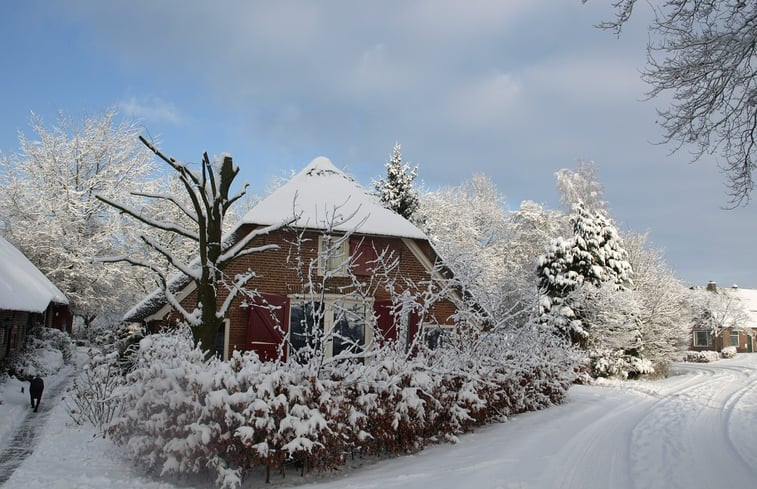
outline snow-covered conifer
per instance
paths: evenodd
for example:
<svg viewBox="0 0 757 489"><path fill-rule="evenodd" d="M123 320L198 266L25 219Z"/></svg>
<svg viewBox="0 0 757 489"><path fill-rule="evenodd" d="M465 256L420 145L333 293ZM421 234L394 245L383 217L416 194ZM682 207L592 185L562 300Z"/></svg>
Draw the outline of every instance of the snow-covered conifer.
<svg viewBox="0 0 757 489"><path fill-rule="evenodd" d="M374 186L380 199L386 207L401 215L407 219L411 220L419 205L418 193L413 184L418 172L417 165L411 170L408 164L403 164L401 154L401 147L398 142L393 149L391 158L386 164L386 177L374 182Z"/></svg>

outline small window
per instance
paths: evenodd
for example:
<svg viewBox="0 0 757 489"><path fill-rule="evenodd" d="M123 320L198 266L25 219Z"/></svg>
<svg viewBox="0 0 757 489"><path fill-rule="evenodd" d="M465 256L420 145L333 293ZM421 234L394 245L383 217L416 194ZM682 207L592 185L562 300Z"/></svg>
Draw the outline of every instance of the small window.
<svg viewBox="0 0 757 489"><path fill-rule="evenodd" d="M349 251L349 239L343 236L321 235L319 239L318 271L321 276L329 273L335 276L346 276L347 274Z"/></svg>
<svg viewBox="0 0 757 489"><path fill-rule="evenodd" d="M731 331L730 334L730 346L738 347L739 345L739 332L737 331Z"/></svg>
<svg viewBox="0 0 757 489"><path fill-rule="evenodd" d="M425 345L431 350L435 350L441 347L445 344L451 328L442 326L424 326L424 337Z"/></svg>
<svg viewBox="0 0 757 489"><path fill-rule="evenodd" d="M711 335L709 331L694 331L694 346L701 347L705 347L712 346L712 339Z"/></svg>

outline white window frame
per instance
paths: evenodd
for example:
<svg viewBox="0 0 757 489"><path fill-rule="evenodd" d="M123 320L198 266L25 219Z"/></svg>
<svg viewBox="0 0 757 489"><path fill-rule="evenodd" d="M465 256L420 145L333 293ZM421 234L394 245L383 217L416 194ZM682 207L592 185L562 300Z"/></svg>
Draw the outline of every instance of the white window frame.
<svg viewBox="0 0 757 489"><path fill-rule="evenodd" d="M693 338L693 345L696 347L709 347L713 346L713 336L711 331L705 330L694 330L693 333L694 337ZM702 333L706 335L706 340L705 344L698 343L698 334Z"/></svg>
<svg viewBox="0 0 757 489"><path fill-rule="evenodd" d="M348 236L344 235L327 235L321 234L318 240L318 275L323 276L330 272L332 276L343 277L348 275L350 252L350 240ZM333 249L331 243L334 243Z"/></svg>
<svg viewBox="0 0 757 489"><path fill-rule="evenodd" d="M439 324L433 323L424 323L422 326L421 339L424 345L428 347L427 334L433 331L437 330L441 330L442 334L442 338L451 332L453 332L455 327L454 325Z"/></svg>
<svg viewBox="0 0 757 489"><path fill-rule="evenodd" d="M290 323L287 329L287 352L288 356L292 354L289 336L291 329L292 308L300 305L304 303L320 303L322 299L324 308L323 317L323 323L325 343L322 346L325 360L333 358L333 346L334 338L332 334L333 330L336 325L336 317L334 305L341 302L347 304L358 305L362 304L365 308L365 325L363 349L364 353L368 351L374 341L374 333L376 327L374 313L374 298L354 298L349 296L334 294L327 294L322 297L304 297L300 295L289 295L289 313Z"/></svg>
<svg viewBox="0 0 757 489"><path fill-rule="evenodd" d="M737 330L731 330L729 334L729 340L730 346L739 347L740 343L740 338L739 331ZM734 342L734 336L736 341L735 340L735 345Z"/></svg>

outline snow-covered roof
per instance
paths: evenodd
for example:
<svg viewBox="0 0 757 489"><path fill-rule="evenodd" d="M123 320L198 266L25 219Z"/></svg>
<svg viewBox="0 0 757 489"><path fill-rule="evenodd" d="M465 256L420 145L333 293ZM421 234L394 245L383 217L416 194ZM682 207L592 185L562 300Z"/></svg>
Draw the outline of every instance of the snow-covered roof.
<svg viewBox="0 0 757 489"><path fill-rule="evenodd" d="M745 289L734 287L729 289L729 293L736 297L743 306L750 318L750 324L746 325L749 327L757 328L757 289Z"/></svg>
<svg viewBox="0 0 757 489"><path fill-rule="evenodd" d="M422 239L427 239L424 233L409 221L383 206L378 198L336 167L327 157L317 157L301 171L259 203L244 216L241 222L246 224L269 225L277 224L292 218L296 214L300 216L293 226L315 229L326 229L332 221L334 230L347 232L353 230L361 234Z"/></svg>
<svg viewBox="0 0 757 489"><path fill-rule="evenodd" d="M3 238L0 236L0 309L4 310L21 311L40 313L44 312L50 303L65 304L70 303L65 295L35 266L31 263L25 255Z"/></svg>

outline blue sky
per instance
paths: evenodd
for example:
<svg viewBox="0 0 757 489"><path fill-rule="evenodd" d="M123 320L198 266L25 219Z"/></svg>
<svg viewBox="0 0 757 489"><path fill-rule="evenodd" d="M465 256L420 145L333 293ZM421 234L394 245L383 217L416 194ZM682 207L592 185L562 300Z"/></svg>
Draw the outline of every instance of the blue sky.
<svg viewBox="0 0 757 489"><path fill-rule="evenodd" d="M0 101L0 152L16 151L18 130L27 131L31 111L52 122L58 109L77 117L114 105L142 122L146 134L157 139L164 151L186 161L199 161L203 150L212 154L231 153L254 191L261 194L272 177L288 175L319 155L327 156L366 185L379 176L396 140L403 145L403 158L418 166L425 186L456 185L478 172L492 177L512 209L527 199L558 207L554 173L585 158L597 162L612 213L621 226L649 233L680 278L696 284L715 279L720 284L757 288L757 207L722 210L728 204L724 182L714 159L691 164L685 150L670 156L671 147L654 144L661 136L655 121L657 101L644 101L646 88L638 76L645 63L646 24L649 14L644 3L619 39L592 26L613 14L606 0L570 0L321 2L189 1L153 1L105 2L90 0L62 2L12 0L0 3Z"/></svg>

